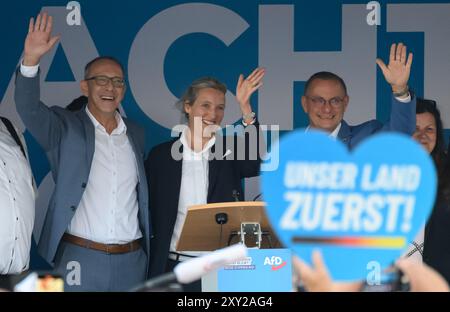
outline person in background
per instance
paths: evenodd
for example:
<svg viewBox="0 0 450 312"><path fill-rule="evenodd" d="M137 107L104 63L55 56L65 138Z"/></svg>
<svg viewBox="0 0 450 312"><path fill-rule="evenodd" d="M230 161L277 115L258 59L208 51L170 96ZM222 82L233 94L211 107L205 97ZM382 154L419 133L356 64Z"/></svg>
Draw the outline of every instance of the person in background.
<svg viewBox="0 0 450 312"><path fill-rule="evenodd" d="M424 240L423 261L437 271L450 283L450 163L448 157L450 149L449 144L446 157L442 157L437 165L439 174L439 187L435 205L426 225L425 230ZM438 137L435 149L437 149L439 140L443 143L443 139ZM430 106L436 109L436 105L434 102L434 107L431 103ZM437 126L442 128L442 122ZM437 131L437 136L441 135ZM425 137L423 142L426 142ZM428 123L432 124L432 121Z"/></svg>
<svg viewBox="0 0 450 312"><path fill-rule="evenodd" d="M82 95L77 98L76 98L70 103L65 107L68 110L74 112L79 111L85 107L88 103L88 98L84 95Z"/></svg>
<svg viewBox="0 0 450 312"><path fill-rule="evenodd" d="M424 147L424 148L431 156L435 164L437 170L438 176L442 176L442 171L446 160L446 156L444 135L443 124L441 119L440 112L435 101L426 99L419 98L417 99L416 114L416 128L413 134L413 138Z"/></svg>
<svg viewBox="0 0 450 312"><path fill-rule="evenodd" d="M431 157L434 162L438 178L438 188L436 206L442 205L442 183L445 179L443 172L446 160L445 146L443 124L440 116L440 112L435 101L426 99L418 98L417 100L416 113L416 129L412 137L420 144ZM417 235L404 255L405 256L420 262L423 260L424 242L424 228Z"/></svg>
<svg viewBox="0 0 450 312"><path fill-rule="evenodd" d="M0 275L20 274L28 269L30 258L30 252L35 214L35 199L36 191L32 171L29 164L26 144L22 134L13 125L7 118L0 116Z"/></svg>

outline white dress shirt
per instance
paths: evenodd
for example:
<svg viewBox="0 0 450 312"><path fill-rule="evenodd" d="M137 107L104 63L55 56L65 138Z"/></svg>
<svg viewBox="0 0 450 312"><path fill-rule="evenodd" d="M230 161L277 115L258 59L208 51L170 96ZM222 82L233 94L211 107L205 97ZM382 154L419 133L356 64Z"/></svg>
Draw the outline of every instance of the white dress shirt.
<svg viewBox="0 0 450 312"><path fill-rule="evenodd" d="M34 223L35 209L35 194L32 173L28 161L24 156L20 148L11 136L3 122L0 121L0 274L13 274L20 273L28 268L30 256L31 237ZM26 148L24 141L18 132L25 150Z"/></svg>
<svg viewBox="0 0 450 312"><path fill-rule="evenodd" d="M336 128L330 133L329 132L329 137L334 138L332 139L337 139L338 134L341 128L342 122L340 122ZM305 132L307 132L312 129L314 129L310 126L308 126L305 130ZM316 128L315 130L317 130Z"/></svg>
<svg viewBox="0 0 450 312"><path fill-rule="evenodd" d="M337 139L337 137L342 125L342 122L340 122L334 131L330 133L330 137L335 138L333 139Z"/></svg>
<svg viewBox="0 0 450 312"><path fill-rule="evenodd" d="M81 200L68 228L68 233L94 241L107 244L123 244L142 237L138 221L138 207L136 186L138 182L137 164L133 150L126 133L127 128L120 115L116 112L117 127L109 135L104 127L100 124L86 107L86 112L95 127L95 149L88 181Z"/></svg>
<svg viewBox="0 0 450 312"><path fill-rule="evenodd" d="M100 243L111 244L120 244L127 243L142 237L138 220L138 207L136 186L138 182L138 173L135 155L126 133L127 129L120 115L116 112L117 127L109 135L104 127L100 124L86 107L86 112L95 127L95 149L88 181L79 205L66 232L74 235ZM40 65L26 66L21 64L20 69L23 76L31 78L36 76Z"/></svg>
<svg viewBox="0 0 450 312"><path fill-rule="evenodd" d="M187 139L187 134L188 128L185 128L180 137L180 142L182 143L183 147L182 173L178 207L178 212L170 246L170 251L175 252L178 241L186 218L188 207L195 205L207 204L207 198L209 182L209 162L208 160L210 149L215 143L216 139L214 135L205 146L202 151L196 152L191 149Z"/></svg>
<svg viewBox="0 0 450 312"><path fill-rule="evenodd" d="M31 66L27 66L22 64L24 63L22 61L20 68L21 73L24 77L31 78L35 77L37 75L39 67L39 65Z"/></svg>

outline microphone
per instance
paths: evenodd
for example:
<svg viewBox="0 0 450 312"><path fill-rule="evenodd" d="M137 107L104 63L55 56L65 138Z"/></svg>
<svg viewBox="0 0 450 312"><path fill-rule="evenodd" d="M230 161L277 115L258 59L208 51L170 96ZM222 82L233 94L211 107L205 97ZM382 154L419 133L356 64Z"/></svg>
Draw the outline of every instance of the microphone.
<svg viewBox="0 0 450 312"><path fill-rule="evenodd" d="M228 220L228 216L227 213L217 213L215 216L215 220L217 224L221 225L226 224Z"/></svg>
<svg viewBox="0 0 450 312"><path fill-rule="evenodd" d="M171 284L176 283L187 284L195 281L199 279L203 276L218 269L223 266L244 259L247 255L247 248L242 244L238 244L218 250L211 253L182 262L175 267L173 271L149 280L143 284L130 290L133 291L151 291L157 289L161 290L167 287Z"/></svg>
<svg viewBox="0 0 450 312"><path fill-rule="evenodd" d="M254 197L252 201L255 201L262 196L262 193L260 193Z"/></svg>
<svg viewBox="0 0 450 312"><path fill-rule="evenodd" d="M181 263L174 268L174 272L177 277L178 283L187 284L202 278L201 277L226 265L243 259L247 256L247 248L242 244L238 244L215 251L204 256L195 258Z"/></svg>
<svg viewBox="0 0 450 312"><path fill-rule="evenodd" d="M238 190L234 189L232 192L232 196L237 203L239 201L239 197L240 193L239 194Z"/></svg>

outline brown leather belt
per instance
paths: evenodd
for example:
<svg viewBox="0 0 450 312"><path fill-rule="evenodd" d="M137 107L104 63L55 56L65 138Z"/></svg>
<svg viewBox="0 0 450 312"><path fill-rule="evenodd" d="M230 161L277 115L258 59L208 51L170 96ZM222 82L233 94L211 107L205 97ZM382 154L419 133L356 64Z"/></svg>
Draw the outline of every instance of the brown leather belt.
<svg viewBox="0 0 450 312"><path fill-rule="evenodd" d="M72 244L80 246L85 248L92 249L105 252L111 254L116 254L132 252L138 250L141 246L140 239L124 244L105 244L96 242L76 236L66 233L65 232L62 238L63 240Z"/></svg>

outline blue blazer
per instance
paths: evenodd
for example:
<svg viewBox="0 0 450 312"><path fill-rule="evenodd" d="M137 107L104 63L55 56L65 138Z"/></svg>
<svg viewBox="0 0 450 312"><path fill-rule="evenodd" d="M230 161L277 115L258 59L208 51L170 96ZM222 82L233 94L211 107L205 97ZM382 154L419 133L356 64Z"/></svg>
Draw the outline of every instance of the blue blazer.
<svg viewBox="0 0 450 312"><path fill-rule="evenodd" d="M50 201L38 247L39 252L49 263L53 265L56 252L61 239L72 219L79 204L87 184L95 148L95 129L84 109L77 112L71 112L60 107L48 107L40 101L40 94L39 75L33 78L25 78L18 69L16 76L15 99L17 111L29 131L46 152L50 164L55 186ZM123 118L127 128L127 135L136 157L139 180L137 188L139 208L138 218L144 241L143 247L149 259L150 217L148 207L148 191L144 165L144 131L137 125Z"/></svg>
<svg viewBox="0 0 450 312"><path fill-rule="evenodd" d="M408 136L412 136L415 130L416 124L416 99L415 95L411 93L411 101L408 103L403 103L396 100L395 97L392 97L392 103L390 117L389 121L384 124L377 120L371 120L355 126L351 126L342 119L341 128L338 134L338 138L350 149L352 149L363 140L369 136L382 131L392 131L406 134Z"/></svg>

